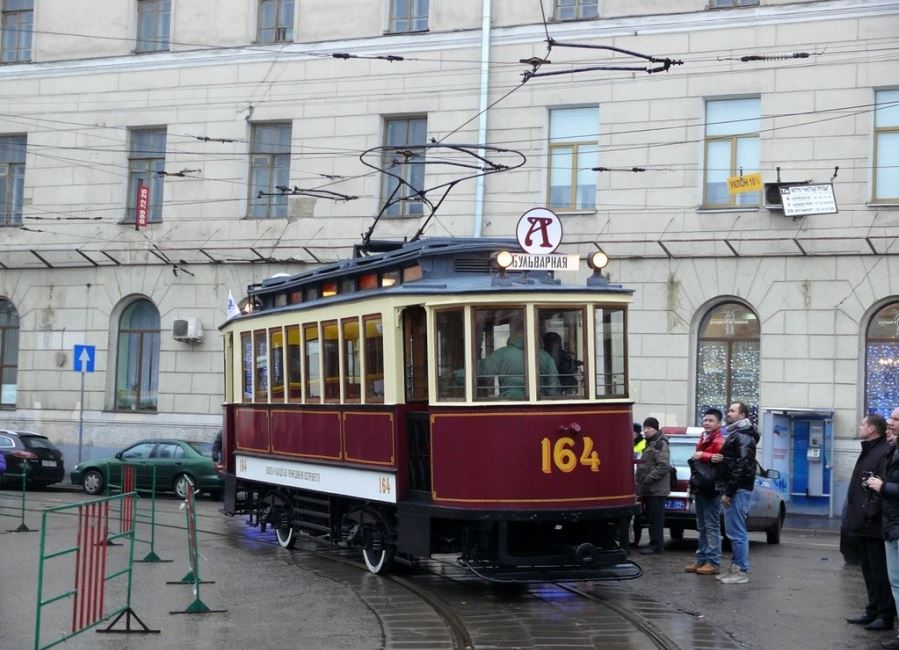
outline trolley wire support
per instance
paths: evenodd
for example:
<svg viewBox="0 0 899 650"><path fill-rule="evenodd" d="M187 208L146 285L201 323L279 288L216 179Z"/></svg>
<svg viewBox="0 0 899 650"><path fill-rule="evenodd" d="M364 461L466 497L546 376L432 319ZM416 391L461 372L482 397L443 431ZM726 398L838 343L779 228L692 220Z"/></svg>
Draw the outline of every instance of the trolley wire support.
<svg viewBox="0 0 899 650"><path fill-rule="evenodd" d="M533 78L597 71L645 72L649 74L669 71L672 66L683 65L683 60L666 57L658 57L613 46L580 43L562 42L547 36L547 57L542 59L534 58L520 61L532 66L531 70L522 73L523 84ZM563 48L576 48L605 51L621 54L647 61L648 65L592 65L576 68L545 72L538 71L539 67L551 63L548 57L554 47Z"/></svg>
<svg viewBox="0 0 899 650"><path fill-rule="evenodd" d="M14 529L7 529L8 533L37 532L37 529L32 529L27 526L25 522L27 482L27 465L23 459L21 466L21 474L6 473L5 476L12 477L17 476L21 476L20 504L18 508L11 506L0 506L0 509L19 509L19 515L12 514L8 514L0 512L1 516L18 517L20 521L19 526Z"/></svg>
<svg viewBox="0 0 899 650"><path fill-rule="evenodd" d="M416 233L408 240L414 242L420 238L443 202L456 185L464 181L501 172L511 171L524 165L527 159L521 151L480 144L452 144L433 141L429 143L418 145L389 145L374 147L363 152L360 156L361 164L389 177L388 182L391 191L369 228L362 236L361 244L354 246L354 258L370 253L398 248L402 243L372 240L372 235L381 218L392 208L409 203L420 203L423 207L421 215L424 219ZM429 187L422 187L428 169L443 177L452 172L460 174L448 181Z"/></svg>
<svg viewBox="0 0 899 650"><path fill-rule="evenodd" d="M167 581L167 584L188 584L193 585L193 593L194 599L185 610L170 611L170 615L185 614L223 613L229 611L224 609L211 609L202 601L200 591L200 584L214 584L214 581L203 581L200 577L200 561L195 504L195 492L193 482L187 482L187 493L183 507L186 514L189 572L179 581Z"/></svg>

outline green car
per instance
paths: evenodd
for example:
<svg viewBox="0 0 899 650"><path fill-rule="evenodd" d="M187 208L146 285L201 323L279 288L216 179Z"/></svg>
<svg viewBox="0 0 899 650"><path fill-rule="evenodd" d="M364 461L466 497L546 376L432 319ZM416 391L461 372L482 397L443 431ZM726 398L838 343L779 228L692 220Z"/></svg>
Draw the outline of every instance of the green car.
<svg viewBox="0 0 899 650"><path fill-rule="evenodd" d="M212 444L208 442L193 442L172 439L142 440L110 457L86 460L76 465L70 474L72 485L82 485L85 492L91 495L103 494L110 476L117 488L122 481L122 464L127 463L135 466L135 478L137 490L152 490L153 467L156 469L156 492L174 491L181 498L186 497L188 482L193 483L196 491L204 491L218 497L223 487L222 478L216 471L212 456Z"/></svg>

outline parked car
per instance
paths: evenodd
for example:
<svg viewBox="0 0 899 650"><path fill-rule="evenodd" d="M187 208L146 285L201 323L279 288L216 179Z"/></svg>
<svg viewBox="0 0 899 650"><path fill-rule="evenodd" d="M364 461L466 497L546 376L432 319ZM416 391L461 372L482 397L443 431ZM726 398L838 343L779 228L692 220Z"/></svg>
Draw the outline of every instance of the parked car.
<svg viewBox="0 0 899 650"><path fill-rule="evenodd" d="M24 466L28 486L42 487L62 481L65 475L63 453L45 436L30 432L17 432L6 430L0 430L0 451L4 455L7 468L5 473L0 476L0 486L21 487L21 475Z"/></svg>
<svg viewBox="0 0 899 650"><path fill-rule="evenodd" d="M696 530L696 523L694 505L688 491L690 472L688 461L693 454L700 435L694 427L686 429L687 433L677 433L664 430L670 442L671 461L677 472L677 490L671 492L665 502L665 525L669 530L670 538L677 540L682 539L685 529ZM779 471L771 469L765 470L756 462L756 476L747 523L748 531L766 532L767 543L779 544L781 531L786 513L786 506L779 492L775 488L772 482L780 478ZM724 532L724 520L722 515L721 526Z"/></svg>
<svg viewBox="0 0 899 650"><path fill-rule="evenodd" d="M221 492L223 485L222 477L216 472L212 458L212 443L170 439L142 440L110 457L86 460L76 465L71 472L71 480L74 485L81 485L86 493L96 495L105 492L110 473L114 482L120 482L123 462L136 465L135 479L139 490L148 490L152 488L152 467L156 468L156 492L172 491L182 498L186 496L188 482L193 482L196 491L204 491L216 496Z"/></svg>

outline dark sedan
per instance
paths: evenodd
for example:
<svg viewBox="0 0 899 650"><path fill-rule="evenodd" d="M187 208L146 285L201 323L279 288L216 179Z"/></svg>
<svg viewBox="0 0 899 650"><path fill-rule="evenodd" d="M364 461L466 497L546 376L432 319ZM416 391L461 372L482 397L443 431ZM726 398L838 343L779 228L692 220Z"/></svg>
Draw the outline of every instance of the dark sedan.
<svg viewBox="0 0 899 650"><path fill-rule="evenodd" d="M153 467L156 473L156 492L173 491L180 497L185 498L188 483L193 483L197 491L205 491L217 496L223 488L222 477L216 472L212 457L212 444L208 442L198 442L170 439L142 440L110 457L85 460L74 467L71 473L71 482L75 485L81 485L88 494L95 495L103 493L110 478L114 484L121 482L122 463L127 463L136 467L135 478L138 490L148 490L152 488Z"/></svg>
<svg viewBox="0 0 899 650"><path fill-rule="evenodd" d="M0 476L0 486L21 487L21 475L24 468L27 484L34 487L41 487L60 482L64 479L65 471L62 452L45 436L30 432L17 432L6 430L0 430L0 452L4 455L7 468L5 473Z"/></svg>

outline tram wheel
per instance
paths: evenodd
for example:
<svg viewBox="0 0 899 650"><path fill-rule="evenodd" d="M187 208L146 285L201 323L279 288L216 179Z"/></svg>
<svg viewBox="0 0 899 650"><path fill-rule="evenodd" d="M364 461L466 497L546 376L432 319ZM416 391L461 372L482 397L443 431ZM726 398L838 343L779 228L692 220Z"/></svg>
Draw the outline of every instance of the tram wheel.
<svg viewBox="0 0 899 650"><path fill-rule="evenodd" d="M286 526L279 526L275 527L275 531L278 543L282 548L289 549L293 548L295 546L297 538L297 533L293 526L288 525Z"/></svg>

